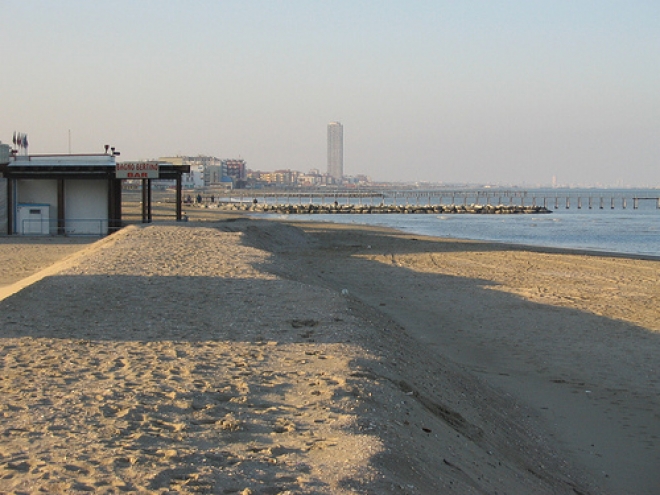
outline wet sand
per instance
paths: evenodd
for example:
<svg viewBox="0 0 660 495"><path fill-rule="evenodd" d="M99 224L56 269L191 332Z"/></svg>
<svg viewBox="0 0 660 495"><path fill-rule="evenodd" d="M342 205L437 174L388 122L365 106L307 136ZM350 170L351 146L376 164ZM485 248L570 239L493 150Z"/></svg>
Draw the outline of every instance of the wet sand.
<svg viewBox="0 0 660 495"><path fill-rule="evenodd" d="M133 226L93 244L74 244L54 266L30 249L5 250L14 238L0 238L0 253L14 253L3 271L5 298L0 304L2 370L0 415L0 492L102 493L653 493L660 485L660 434L658 364L660 337L658 262L419 237L386 230L324 224L291 224L226 216L223 221ZM28 271L34 279L12 292L7 282L24 280Z"/></svg>

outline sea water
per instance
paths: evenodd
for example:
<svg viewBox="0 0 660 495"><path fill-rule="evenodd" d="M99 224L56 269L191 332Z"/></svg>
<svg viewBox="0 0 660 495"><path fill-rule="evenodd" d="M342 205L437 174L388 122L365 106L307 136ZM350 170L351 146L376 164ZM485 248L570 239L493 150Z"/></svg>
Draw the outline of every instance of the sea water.
<svg viewBox="0 0 660 495"><path fill-rule="evenodd" d="M290 215L285 218L294 221L323 221L387 227L414 234L449 238L479 240L532 246L564 248L647 256L660 257L660 210L654 205L634 209L630 206L626 209L558 209L546 214L489 215L477 214L426 214Z"/></svg>

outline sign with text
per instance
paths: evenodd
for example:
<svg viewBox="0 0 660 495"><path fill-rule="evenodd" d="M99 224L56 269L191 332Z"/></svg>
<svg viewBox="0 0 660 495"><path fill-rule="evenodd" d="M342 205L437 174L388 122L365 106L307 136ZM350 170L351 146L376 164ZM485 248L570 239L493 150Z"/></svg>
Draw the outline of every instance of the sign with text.
<svg viewBox="0 0 660 495"><path fill-rule="evenodd" d="M116 179L159 179L159 164L156 162L122 162L120 163L116 163Z"/></svg>

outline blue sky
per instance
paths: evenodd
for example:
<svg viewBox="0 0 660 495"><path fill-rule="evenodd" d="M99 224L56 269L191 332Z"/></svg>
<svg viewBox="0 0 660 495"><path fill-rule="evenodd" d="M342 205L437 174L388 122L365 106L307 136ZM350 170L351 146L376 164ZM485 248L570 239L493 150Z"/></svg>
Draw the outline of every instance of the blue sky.
<svg viewBox="0 0 660 495"><path fill-rule="evenodd" d="M31 153L68 152L70 130L72 152L100 152L106 143L117 147L126 161L176 154L244 158L251 169L326 169L326 123L339 120L344 126L345 174L368 174L375 180L407 180L529 185L549 185L555 175L559 184L660 186L660 2L654 1L325 1L68 1L0 1L4 21L0 36L2 58L0 140L10 143L13 130L29 133Z"/></svg>

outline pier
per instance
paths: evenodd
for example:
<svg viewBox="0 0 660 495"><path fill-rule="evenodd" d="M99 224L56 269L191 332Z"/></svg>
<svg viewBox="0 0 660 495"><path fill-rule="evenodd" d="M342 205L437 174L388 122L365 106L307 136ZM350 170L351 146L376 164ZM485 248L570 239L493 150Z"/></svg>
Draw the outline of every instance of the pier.
<svg viewBox="0 0 660 495"><path fill-rule="evenodd" d="M561 209L627 209L631 207L636 210L641 206L645 209L660 209L660 192L652 194L653 190L644 190L644 194L638 194L634 191L616 190L611 191L601 190L592 192L581 190L494 190L467 189L463 190L361 190L348 191L310 190L275 191L247 190L215 193L212 200L220 205L246 205L255 202L265 210L271 211L272 206L278 205L281 210L302 211L298 206L319 206L308 211L339 213L348 206L352 206L351 210L374 213L408 213L412 211L419 213L437 212L450 213L464 212L479 213L492 213L529 212L535 209L551 211ZM202 195L204 204L211 202L211 195L207 193Z"/></svg>

